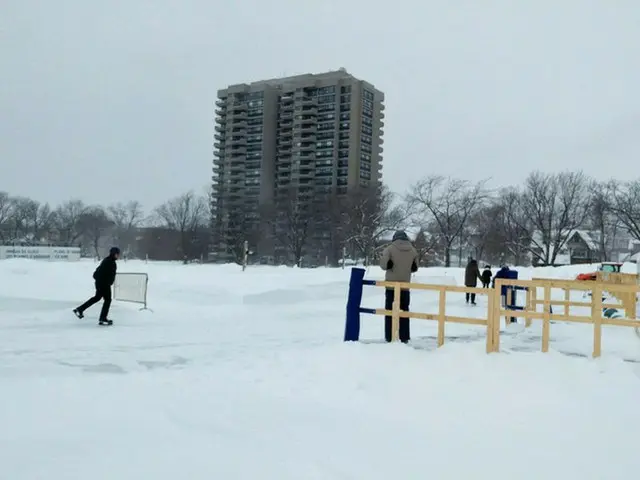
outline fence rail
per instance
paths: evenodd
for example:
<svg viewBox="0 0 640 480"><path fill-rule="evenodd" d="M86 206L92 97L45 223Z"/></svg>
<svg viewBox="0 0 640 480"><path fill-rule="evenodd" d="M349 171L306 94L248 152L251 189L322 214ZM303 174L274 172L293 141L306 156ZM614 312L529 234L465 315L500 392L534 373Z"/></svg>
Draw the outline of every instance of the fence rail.
<svg viewBox="0 0 640 480"><path fill-rule="evenodd" d="M516 278L496 279L494 289L415 283L378 281L364 279L364 269L353 268L350 282L344 341L357 341L359 337L360 313L390 316L392 320L392 341L398 341L399 318L410 318L437 321L437 347L444 345L446 323L486 326L486 353L498 352L500 348L500 328L503 317L506 324L522 317L529 328L533 320L542 320L542 352L549 351L551 323L555 321L593 325L593 357L601 356L603 325L629 327L640 329L640 322L636 317L636 300L640 289L635 276L620 277L614 276L599 278L595 281L543 279L521 280ZM446 310L447 293L472 293L488 296L488 304L486 318L463 317L447 315ZM400 294L402 290L438 291L438 313L426 313L400 310ZM394 291L392 310L361 307L363 286L383 287ZM571 301L571 295L574 291L591 293L591 301ZM625 318L612 318L602 315L606 309L624 310ZM571 313L570 307L590 308L589 315L576 315ZM603 302L604 291L620 300L622 304ZM516 295L518 291L526 292L525 305L517 306ZM564 300L552 299L552 291L560 289L564 295ZM564 306L563 313L553 313L552 306ZM543 310L537 310L541 304ZM542 290L542 297L537 295Z"/></svg>

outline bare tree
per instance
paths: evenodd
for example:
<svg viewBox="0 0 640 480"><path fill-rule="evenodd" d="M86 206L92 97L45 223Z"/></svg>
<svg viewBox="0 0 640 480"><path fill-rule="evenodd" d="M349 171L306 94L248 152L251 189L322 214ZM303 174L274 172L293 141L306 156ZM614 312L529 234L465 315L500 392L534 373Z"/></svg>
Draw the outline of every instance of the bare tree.
<svg viewBox="0 0 640 480"><path fill-rule="evenodd" d="M83 233L80 227L80 221L81 217L85 212L87 208L85 204L80 200L69 200L55 209L55 218L60 242L66 245L71 245L77 242Z"/></svg>
<svg viewBox="0 0 640 480"><path fill-rule="evenodd" d="M546 174L539 172L533 172L527 177L522 197L522 204L525 215L530 221L534 230L531 234L531 246L530 251L537 260L544 265L554 265L560 250L564 247L572 232L584 224L586 214L588 210L588 189L589 179L581 172L566 172L558 174Z"/></svg>
<svg viewBox="0 0 640 480"><path fill-rule="evenodd" d="M93 206L85 209L79 217L76 229L83 234L89 241L96 257L100 257L100 242L113 227L114 223L109 217L105 209L100 206Z"/></svg>
<svg viewBox="0 0 640 480"><path fill-rule="evenodd" d="M426 229L420 229L416 235L413 243L418 255L418 265L427 265L431 263L430 259L433 255L439 243L439 239L437 234L435 235L430 234Z"/></svg>
<svg viewBox="0 0 640 480"><path fill-rule="evenodd" d="M12 197L10 200L11 204L10 215L8 224L9 228L9 239L14 242L32 242L33 240L29 227L28 220L33 204L33 200L25 197Z"/></svg>
<svg viewBox="0 0 640 480"><path fill-rule="evenodd" d="M108 214L114 226L114 231L117 242L120 246L125 248L125 251L130 251L131 247L134 242L137 229L143 221L144 213L140 202L136 201L131 201L124 203L117 203L108 207Z"/></svg>
<svg viewBox="0 0 640 480"><path fill-rule="evenodd" d="M635 239L640 240L640 179L622 183L612 181L606 186L611 199L609 207L621 223Z"/></svg>
<svg viewBox="0 0 640 480"><path fill-rule="evenodd" d="M294 264L300 266L302 258L306 254L309 243L313 233L314 223L317 219L313 217L317 212L309 198L302 197L296 188L291 188L272 204L264 209L265 218L272 223L272 234L276 241L292 258Z"/></svg>
<svg viewBox="0 0 640 480"><path fill-rule="evenodd" d="M200 239L201 231L206 228L208 221L208 214L209 210L206 197L196 195L192 190L166 202L155 210L155 215L164 227L179 232L180 242L178 246L178 252L184 259L195 258L203 253Z"/></svg>
<svg viewBox="0 0 640 480"><path fill-rule="evenodd" d="M613 211L610 190L607 184L596 181L592 181L589 187L589 206L588 215L586 221L592 231L597 232L598 255L601 261L608 261L615 243L615 239L619 229L620 221Z"/></svg>
<svg viewBox="0 0 640 480"><path fill-rule="evenodd" d="M400 228L407 221L408 215L404 205L394 205L394 195L383 185L379 188L362 188L349 192L345 199L343 214L343 222L346 233L345 243L353 245L357 251L367 262L374 256L374 252L384 235Z"/></svg>
<svg viewBox="0 0 640 480"><path fill-rule="evenodd" d="M534 228L527 212L524 207L523 194L515 188L508 188L500 191L496 200L494 213L496 226L495 235L491 242L494 259L501 263L507 263L509 259L516 265L521 264L531 249L531 239Z"/></svg>
<svg viewBox="0 0 640 480"><path fill-rule="evenodd" d="M47 243L51 241L51 236L55 223L55 215L48 203L42 204L31 199L29 202L25 204L26 216L25 220L27 228L34 242L40 243L45 242Z"/></svg>
<svg viewBox="0 0 640 480"><path fill-rule="evenodd" d="M13 204L12 199L7 192L0 191L0 241L5 244L9 238L9 232L11 228L10 221L12 216L13 208Z"/></svg>
<svg viewBox="0 0 640 480"><path fill-rule="evenodd" d="M414 184L406 198L410 210L414 212L420 224L428 224L431 220L435 221L444 245L445 255L445 266L451 266L451 251L454 244L459 238L470 216L482 203L485 199L484 182L472 183L467 181L439 176L430 176Z"/></svg>

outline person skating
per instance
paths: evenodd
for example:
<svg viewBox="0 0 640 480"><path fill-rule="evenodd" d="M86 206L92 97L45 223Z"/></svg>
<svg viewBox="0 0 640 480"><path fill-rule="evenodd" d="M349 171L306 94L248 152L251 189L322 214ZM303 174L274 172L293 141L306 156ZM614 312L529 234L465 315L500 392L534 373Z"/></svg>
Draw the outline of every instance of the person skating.
<svg viewBox="0 0 640 480"><path fill-rule="evenodd" d="M491 283L492 274L491 267L490 265L486 265L481 275L481 279L483 288L489 288Z"/></svg>
<svg viewBox="0 0 640 480"><path fill-rule="evenodd" d="M385 276L385 281L396 282L410 282L412 273L418 271L418 254L405 232L400 229L394 233L391 244L385 248L380 259L380 267L386 271ZM399 338L404 343L408 343L410 339L410 318L399 318ZM410 297L410 290L401 290L400 295L400 311L409 311ZM385 310L392 310L394 297L394 288L387 288L385 291ZM388 343L392 340L392 316L385 316L385 338Z"/></svg>
<svg viewBox="0 0 640 480"><path fill-rule="evenodd" d="M78 307L73 310L74 314L79 318L83 319L85 310L103 299L103 303L99 318L99 325L110 325L114 322L108 319L109 310L112 298L111 287L115 280L117 268L116 262L120 254L120 249L116 247L111 248L108 256L104 258L93 274L96 292L94 296Z"/></svg>
<svg viewBox="0 0 640 480"><path fill-rule="evenodd" d="M465 287L477 287L477 280L482 278L481 276L477 261L473 259L471 259L465 269ZM465 293L467 305L470 301L472 305L476 305L475 301L476 297L476 293L469 293Z"/></svg>

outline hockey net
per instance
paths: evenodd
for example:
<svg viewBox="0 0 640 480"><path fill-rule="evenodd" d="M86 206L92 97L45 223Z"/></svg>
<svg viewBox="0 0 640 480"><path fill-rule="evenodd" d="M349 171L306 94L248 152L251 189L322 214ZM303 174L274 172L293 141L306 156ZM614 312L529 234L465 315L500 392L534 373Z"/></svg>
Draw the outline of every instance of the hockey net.
<svg viewBox="0 0 640 480"><path fill-rule="evenodd" d="M117 273L116 276L113 288L113 296L114 300L128 302L143 304L142 310L147 308L147 298L148 274L142 273L124 272L126 273Z"/></svg>

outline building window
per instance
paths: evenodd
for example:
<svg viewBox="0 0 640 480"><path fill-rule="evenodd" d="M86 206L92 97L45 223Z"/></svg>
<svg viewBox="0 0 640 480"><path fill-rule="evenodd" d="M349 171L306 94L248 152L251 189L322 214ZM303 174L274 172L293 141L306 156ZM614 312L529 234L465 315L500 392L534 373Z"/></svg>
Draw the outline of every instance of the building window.
<svg viewBox="0 0 640 480"><path fill-rule="evenodd" d="M351 85L346 85L348 86L342 86L341 89L341 93L350 93L352 88Z"/></svg>
<svg viewBox="0 0 640 480"><path fill-rule="evenodd" d="M318 95L322 95L331 94L335 93L336 89L336 87L334 86L329 86L325 87L319 88L317 90Z"/></svg>
<svg viewBox="0 0 640 480"><path fill-rule="evenodd" d="M324 104L331 103L335 103L336 97L335 95L325 95L323 96L319 96L318 99L318 104Z"/></svg>

